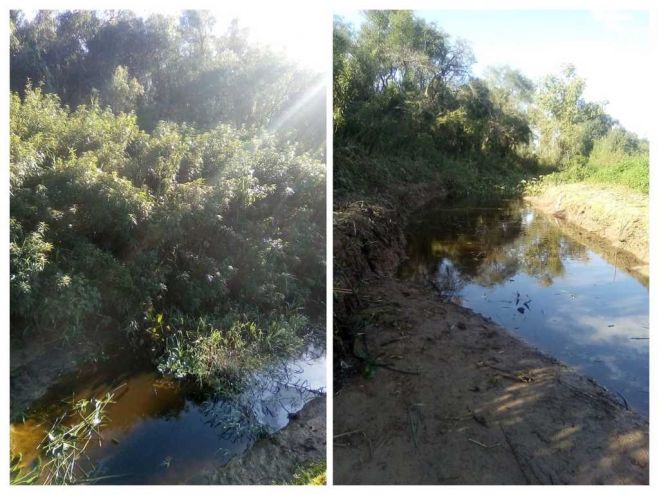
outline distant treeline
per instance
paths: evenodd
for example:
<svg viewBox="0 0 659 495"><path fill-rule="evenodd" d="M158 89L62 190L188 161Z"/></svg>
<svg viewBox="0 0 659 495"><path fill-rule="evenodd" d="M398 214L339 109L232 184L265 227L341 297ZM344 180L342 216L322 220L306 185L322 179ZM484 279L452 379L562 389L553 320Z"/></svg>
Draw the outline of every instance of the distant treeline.
<svg viewBox="0 0 659 495"><path fill-rule="evenodd" d="M596 170L632 157L636 169L626 184L639 189L647 188L648 143L620 127L605 111L603 104L583 99L585 81L577 76L574 66L566 66L559 75L550 75L536 83L511 67L490 68L482 78L474 76L471 69L475 59L468 43L453 38L435 25L416 17L411 11L365 11L363 23L358 31L338 17L334 23L334 101L335 185L339 193L385 187L387 182L401 178L408 180L436 173L455 183L456 191L488 193L509 178L516 179L543 169L582 170L577 176L607 176L606 172Z"/></svg>
<svg viewBox="0 0 659 495"><path fill-rule="evenodd" d="M40 10L29 22L21 11L10 11L10 89L23 95L28 79L34 87L41 86L44 92L57 94L63 103L73 108L96 100L102 106L110 106L115 113L135 111L141 129L152 130L162 120L193 124L196 128L209 129L221 122L241 126L276 129L307 150L323 152L325 136L325 89L322 76L301 68L269 49L249 42L249 33L234 20L223 33L217 34L215 17L204 11L183 11L180 16L153 15L143 18L130 11L50 11ZM303 101L295 115L288 115L287 110Z"/></svg>

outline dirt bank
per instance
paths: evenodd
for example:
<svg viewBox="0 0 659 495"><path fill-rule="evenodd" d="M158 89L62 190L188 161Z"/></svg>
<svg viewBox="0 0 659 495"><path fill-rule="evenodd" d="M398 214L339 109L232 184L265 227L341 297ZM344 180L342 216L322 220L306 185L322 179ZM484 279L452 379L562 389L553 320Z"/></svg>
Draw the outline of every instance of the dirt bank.
<svg viewBox="0 0 659 495"><path fill-rule="evenodd" d="M620 252L633 257L626 268L647 278L649 271L649 249L648 245L649 233L649 199L646 195L616 188L579 183L547 187L539 195L525 197L533 206L586 233L582 235L601 240L614 252Z"/></svg>
<svg viewBox="0 0 659 495"><path fill-rule="evenodd" d="M333 377L335 384L340 384L348 368L341 366L341 362L352 359L353 330L350 316L362 305L359 295L362 279L371 275L382 276L389 276L394 273L405 254L405 240L402 229L405 224L407 215L432 199L442 200L447 194L446 188L439 182L421 185L399 185L392 188L389 195L354 201L349 198L336 201L333 218L334 287L333 296L334 370Z"/></svg>
<svg viewBox="0 0 659 495"><path fill-rule="evenodd" d="M110 337L118 332L96 332L91 338L82 338L66 340L65 338L42 334L23 339L13 338L10 342L10 421L20 420L33 404L37 401L55 384L65 375L74 371L84 364L108 357L103 350L111 345L117 345Z"/></svg>
<svg viewBox="0 0 659 495"><path fill-rule="evenodd" d="M301 465L311 462L326 461L326 401L324 396L311 400L284 429L272 436L259 441L243 455L235 458L223 467L211 472L206 472L191 482L197 484L268 485L283 483L290 483L297 468Z"/></svg>
<svg viewBox="0 0 659 495"><path fill-rule="evenodd" d="M357 374L344 384L334 398L334 482L338 484L644 484L648 483L648 423L591 380L514 338L504 329L466 309L441 301L428 287L404 283L388 276L363 283L360 295L365 304L352 320L365 322L360 340L355 341L356 353L373 357L369 367L371 379Z"/></svg>

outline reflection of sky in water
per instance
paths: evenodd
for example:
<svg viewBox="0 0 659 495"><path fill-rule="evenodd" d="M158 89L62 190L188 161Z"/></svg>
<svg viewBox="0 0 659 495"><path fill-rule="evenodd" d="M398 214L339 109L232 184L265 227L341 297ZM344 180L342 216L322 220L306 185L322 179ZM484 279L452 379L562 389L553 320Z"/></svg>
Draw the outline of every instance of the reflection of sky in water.
<svg viewBox="0 0 659 495"><path fill-rule="evenodd" d="M255 377L252 386L238 397L230 401L219 399L200 402L185 398L184 405L143 417L120 429L114 429L112 423L104 431L105 443L93 457L100 460L97 464L97 476L112 476L99 482L129 484L184 483L205 469L223 464L252 445L260 431L273 432L285 427L289 420L289 413L296 413L310 400L325 389L325 355L312 348L310 352L290 363L283 365L272 373ZM145 393L159 393L152 388Z"/></svg>
<svg viewBox="0 0 659 495"><path fill-rule="evenodd" d="M477 250L460 235L442 229L440 218L444 210L433 212L432 223L436 230L429 234L435 246L443 245L444 251L433 250L431 262L435 265L435 283L441 285L448 274L462 279L455 293L465 306L491 318L531 344L592 377L612 391L623 395L631 407L644 414L648 415L648 311L648 289L635 279L564 235L543 216L537 216L526 208L515 210L512 205L513 217L516 212L519 229L516 235L491 245L478 237L485 231L467 232L466 237L475 240L483 251L484 245L494 254L485 256L473 265L465 262L465 252L471 254ZM418 273L428 253L412 242L411 255L414 266L407 268L407 273ZM499 214L479 216L479 221L456 222L453 211L452 223L453 229L486 222L495 225L502 220ZM493 280L491 273L509 269L503 280ZM533 256L548 261L533 264ZM461 271L467 271L468 275L459 276Z"/></svg>
<svg viewBox="0 0 659 495"><path fill-rule="evenodd" d="M205 399L198 390L186 391L179 383L139 367L130 373L117 374L112 361L105 367L68 378L47 402L56 409L39 426L32 421L12 425L13 439L22 441L19 449L31 459L37 454L36 446L46 434L45 424L50 424L62 407L61 398L74 392L76 397L102 396L108 389L116 386L114 402L107 407L107 425L102 430L103 443L90 445L87 452L96 468L92 476L100 484L154 484L185 483L204 470L222 465L251 446L261 433L278 431L289 422L289 413L296 413L312 398L325 391L325 350L311 346L303 356L256 377L243 393L231 399Z"/></svg>

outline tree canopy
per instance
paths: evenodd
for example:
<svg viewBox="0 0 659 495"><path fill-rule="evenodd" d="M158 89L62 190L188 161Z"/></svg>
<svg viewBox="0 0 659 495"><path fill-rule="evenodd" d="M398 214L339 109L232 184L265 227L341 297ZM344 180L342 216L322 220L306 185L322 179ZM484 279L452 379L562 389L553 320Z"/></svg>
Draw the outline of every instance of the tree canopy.
<svg viewBox="0 0 659 495"><path fill-rule="evenodd" d="M325 137L325 121L321 118L325 107L323 76L301 68L266 47L251 42L247 31L234 19L224 33L217 33L215 17L204 11L183 11L180 16L151 15L145 18L129 11L42 11L29 21L21 11L11 11L10 78L11 90L23 95L28 81L45 92L58 94L62 102L72 108L98 100L101 106L110 106L115 113L135 111L141 129L153 130L160 120L191 124L198 128L209 129L220 123L259 128L276 124L278 133L307 150L321 152ZM287 110L303 99L303 104L294 116L287 116Z"/></svg>
<svg viewBox="0 0 659 495"><path fill-rule="evenodd" d="M372 187L380 176L382 188L392 177L418 179L428 173L436 173L461 185L462 193L473 188L474 181L489 180L480 190L498 190L497 177L505 179L514 172L513 183L525 174L537 174L540 167L555 169L581 168L581 177L586 173L593 149L603 149L598 143L603 140L610 144L618 138L608 134L626 132L606 112L604 103L587 101L584 97L585 81L570 64L561 73L549 75L539 81L533 81L512 67L491 67L479 78L471 71L475 58L467 42L452 37L435 24L430 23L408 11L363 11L363 21L358 31L338 17L334 21L334 93L335 187L340 191ZM360 163L375 163L378 171L366 170ZM410 175L410 162L416 163L415 173ZM643 165L636 174L643 174Z"/></svg>

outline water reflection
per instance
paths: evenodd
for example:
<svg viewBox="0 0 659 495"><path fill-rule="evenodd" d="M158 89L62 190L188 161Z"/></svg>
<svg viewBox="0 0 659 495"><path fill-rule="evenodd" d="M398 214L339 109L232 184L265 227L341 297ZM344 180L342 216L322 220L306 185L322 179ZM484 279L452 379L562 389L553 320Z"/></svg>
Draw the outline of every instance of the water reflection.
<svg viewBox="0 0 659 495"><path fill-rule="evenodd" d="M518 201L493 205L460 205L428 209L416 216L407 233L409 258L401 269L401 276L417 280L430 280L442 296L492 318L533 345L571 365L623 396L635 409L646 415L648 410L648 289L634 278L567 235L553 219L537 213Z"/></svg>
<svg viewBox="0 0 659 495"><path fill-rule="evenodd" d="M64 410L63 398L100 396L111 389L116 389L114 403L107 408L108 426L102 430L103 442L90 448L89 453L94 469L93 477L100 483L135 484L165 484L185 483L205 469L221 466L250 447L261 435L279 430L312 398L325 392L325 358L323 350L312 346L299 358L276 366L268 372L257 375L243 393L230 398L219 396L210 397L193 386L182 386L180 382L166 378L144 368L138 361L118 375L112 363L80 370L53 388L34 414L25 422L12 425L11 439L12 449L23 454L27 462L38 455L37 446L47 432L47 427Z"/></svg>

